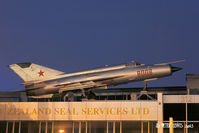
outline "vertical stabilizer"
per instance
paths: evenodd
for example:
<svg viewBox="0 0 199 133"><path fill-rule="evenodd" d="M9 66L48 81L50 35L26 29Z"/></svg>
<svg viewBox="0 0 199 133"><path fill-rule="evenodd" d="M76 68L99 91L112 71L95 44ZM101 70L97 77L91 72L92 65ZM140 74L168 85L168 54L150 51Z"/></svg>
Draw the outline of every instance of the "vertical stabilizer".
<svg viewBox="0 0 199 133"><path fill-rule="evenodd" d="M20 63L9 65L10 68L16 73L26 82L35 81L46 80L51 79L59 75L65 73L63 72L49 68L39 65L27 62L25 63Z"/></svg>

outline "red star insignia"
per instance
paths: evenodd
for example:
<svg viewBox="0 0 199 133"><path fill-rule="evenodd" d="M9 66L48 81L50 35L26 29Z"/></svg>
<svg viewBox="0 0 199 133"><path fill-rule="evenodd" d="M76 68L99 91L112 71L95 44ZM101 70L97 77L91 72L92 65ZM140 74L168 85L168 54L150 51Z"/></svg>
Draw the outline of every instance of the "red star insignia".
<svg viewBox="0 0 199 133"><path fill-rule="evenodd" d="M38 72L39 76L40 78L40 76L44 76L44 72L40 70L40 72Z"/></svg>

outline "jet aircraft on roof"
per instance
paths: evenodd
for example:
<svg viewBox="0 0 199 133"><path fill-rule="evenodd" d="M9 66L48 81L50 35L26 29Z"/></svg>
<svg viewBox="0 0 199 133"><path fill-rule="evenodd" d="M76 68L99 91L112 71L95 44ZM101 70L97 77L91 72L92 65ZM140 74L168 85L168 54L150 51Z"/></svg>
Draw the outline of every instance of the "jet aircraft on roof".
<svg viewBox="0 0 199 133"><path fill-rule="evenodd" d="M173 67L171 64L177 63L183 61L183 60L178 61L167 63L148 65L138 63L133 61L129 63L115 66L107 66L102 68L84 71L72 73L67 73L39 65L30 62L20 63L9 65L9 67L21 77L24 81L24 83L20 83L25 86L25 90L28 96L47 97L52 97L53 94L61 94L70 92L74 92L81 89L83 97L86 97L86 91L91 91L97 89L106 89L111 86L114 86L131 82L141 81L145 81L155 80L162 77L170 76L175 72L183 69L178 67Z"/></svg>

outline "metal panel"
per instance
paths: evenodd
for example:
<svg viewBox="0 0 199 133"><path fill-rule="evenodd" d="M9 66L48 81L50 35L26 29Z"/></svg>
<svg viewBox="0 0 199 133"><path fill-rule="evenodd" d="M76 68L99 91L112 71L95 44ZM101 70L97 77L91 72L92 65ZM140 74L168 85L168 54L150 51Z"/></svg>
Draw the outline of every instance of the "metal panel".
<svg viewBox="0 0 199 133"><path fill-rule="evenodd" d="M199 103L199 95L164 95L163 98L163 103Z"/></svg>
<svg viewBox="0 0 199 133"><path fill-rule="evenodd" d="M187 88L192 89L199 89L199 74L186 74L186 78Z"/></svg>

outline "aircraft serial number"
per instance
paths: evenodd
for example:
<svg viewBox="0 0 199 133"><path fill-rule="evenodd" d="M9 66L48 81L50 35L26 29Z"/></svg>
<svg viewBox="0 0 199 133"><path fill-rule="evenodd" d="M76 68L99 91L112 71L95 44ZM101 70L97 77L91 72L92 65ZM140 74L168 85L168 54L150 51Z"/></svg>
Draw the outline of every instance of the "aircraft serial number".
<svg viewBox="0 0 199 133"><path fill-rule="evenodd" d="M150 68L148 69L144 69L137 71L137 75L138 77L149 76L153 74L152 71L152 69Z"/></svg>

